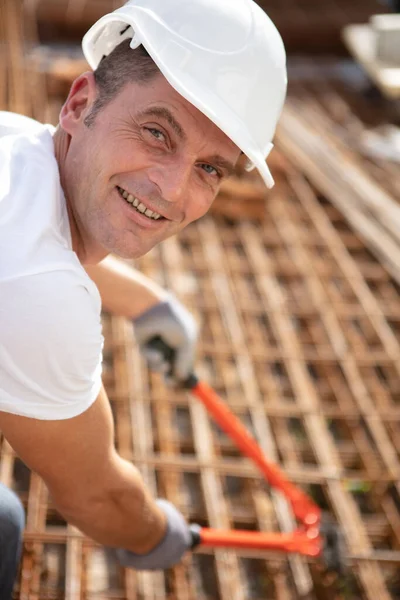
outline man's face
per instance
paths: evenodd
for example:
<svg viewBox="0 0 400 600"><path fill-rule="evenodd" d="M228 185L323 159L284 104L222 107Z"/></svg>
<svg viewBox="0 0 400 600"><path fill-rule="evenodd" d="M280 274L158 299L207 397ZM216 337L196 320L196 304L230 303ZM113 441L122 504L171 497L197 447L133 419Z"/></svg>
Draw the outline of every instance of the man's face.
<svg viewBox="0 0 400 600"><path fill-rule="evenodd" d="M73 87L62 114L61 127L72 136L62 171L63 184L81 242L93 254L103 249L125 258L135 258L143 255L158 243L181 230L187 225L205 214L215 198L222 180L229 176L240 155L239 148L205 116L176 92L161 74L145 85L129 84L107 105L98 113L92 127L87 127L83 122L90 112L94 97L94 80L87 74Z"/></svg>

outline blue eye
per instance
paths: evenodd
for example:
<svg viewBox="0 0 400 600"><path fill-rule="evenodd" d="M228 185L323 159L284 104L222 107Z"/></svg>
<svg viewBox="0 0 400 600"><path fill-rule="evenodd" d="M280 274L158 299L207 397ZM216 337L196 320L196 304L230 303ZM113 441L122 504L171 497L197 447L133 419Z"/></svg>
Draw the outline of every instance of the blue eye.
<svg viewBox="0 0 400 600"><path fill-rule="evenodd" d="M202 164L201 167L207 174L214 175L214 174L218 176L219 176L219 172L212 165L206 164Z"/></svg>
<svg viewBox="0 0 400 600"><path fill-rule="evenodd" d="M150 132L153 137L159 141L166 141L166 136L159 130L155 128L146 128L146 130Z"/></svg>

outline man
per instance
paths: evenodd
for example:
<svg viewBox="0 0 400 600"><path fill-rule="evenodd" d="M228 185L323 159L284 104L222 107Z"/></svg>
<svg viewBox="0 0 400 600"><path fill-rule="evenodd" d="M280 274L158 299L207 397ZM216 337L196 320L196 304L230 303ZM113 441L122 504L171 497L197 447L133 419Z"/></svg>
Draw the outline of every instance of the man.
<svg viewBox="0 0 400 600"><path fill-rule="evenodd" d="M73 84L61 113L57 129L3 112L0 121L0 429L23 461L44 479L61 515L96 541L115 549L122 564L138 569L160 569L174 565L191 546L191 531L180 513L166 501L152 499L135 467L117 455L113 442L113 424L107 396L101 384L101 307L132 320L137 338L152 368L167 371L178 385L192 373L196 327L187 310L169 293L110 255L135 259L207 212L225 178L231 174L242 152L259 170L269 188L274 184L265 160L272 147L271 142L287 89L283 42L271 21L252 0L133 0L96 23L83 39L84 53L94 71L82 74ZM23 520L22 508L11 491L0 489L0 598L9 599L18 561ZM172 366L152 346L156 336L176 351Z"/></svg>

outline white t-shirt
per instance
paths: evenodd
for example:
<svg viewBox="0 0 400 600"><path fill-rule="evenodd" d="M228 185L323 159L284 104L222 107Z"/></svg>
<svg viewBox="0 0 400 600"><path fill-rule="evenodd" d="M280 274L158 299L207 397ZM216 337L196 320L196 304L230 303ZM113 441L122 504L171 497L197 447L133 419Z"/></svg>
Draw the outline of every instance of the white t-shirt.
<svg viewBox="0 0 400 600"><path fill-rule="evenodd" d="M85 411L95 400L100 390L103 340L101 326L101 301L97 288L85 272L72 248L70 229L65 199L61 186L53 141L54 128L11 113L0 112L0 411L46 420L56 420L72 418Z"/></svg>

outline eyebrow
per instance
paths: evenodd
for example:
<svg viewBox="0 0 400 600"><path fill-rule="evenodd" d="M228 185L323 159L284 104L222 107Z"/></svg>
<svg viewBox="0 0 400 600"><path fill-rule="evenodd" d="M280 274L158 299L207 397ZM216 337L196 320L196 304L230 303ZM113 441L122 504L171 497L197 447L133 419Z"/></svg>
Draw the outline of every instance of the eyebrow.
<svg viewBox="0 0 400 600"><path fill-rule="evenodd" d="M179 137L183 141L187 139L186 135L182 127L172 114L167 108L161 107L154 107L146 110L140 113L138 117L148 117L153 116L161 118L167 121Z"/></svg>

